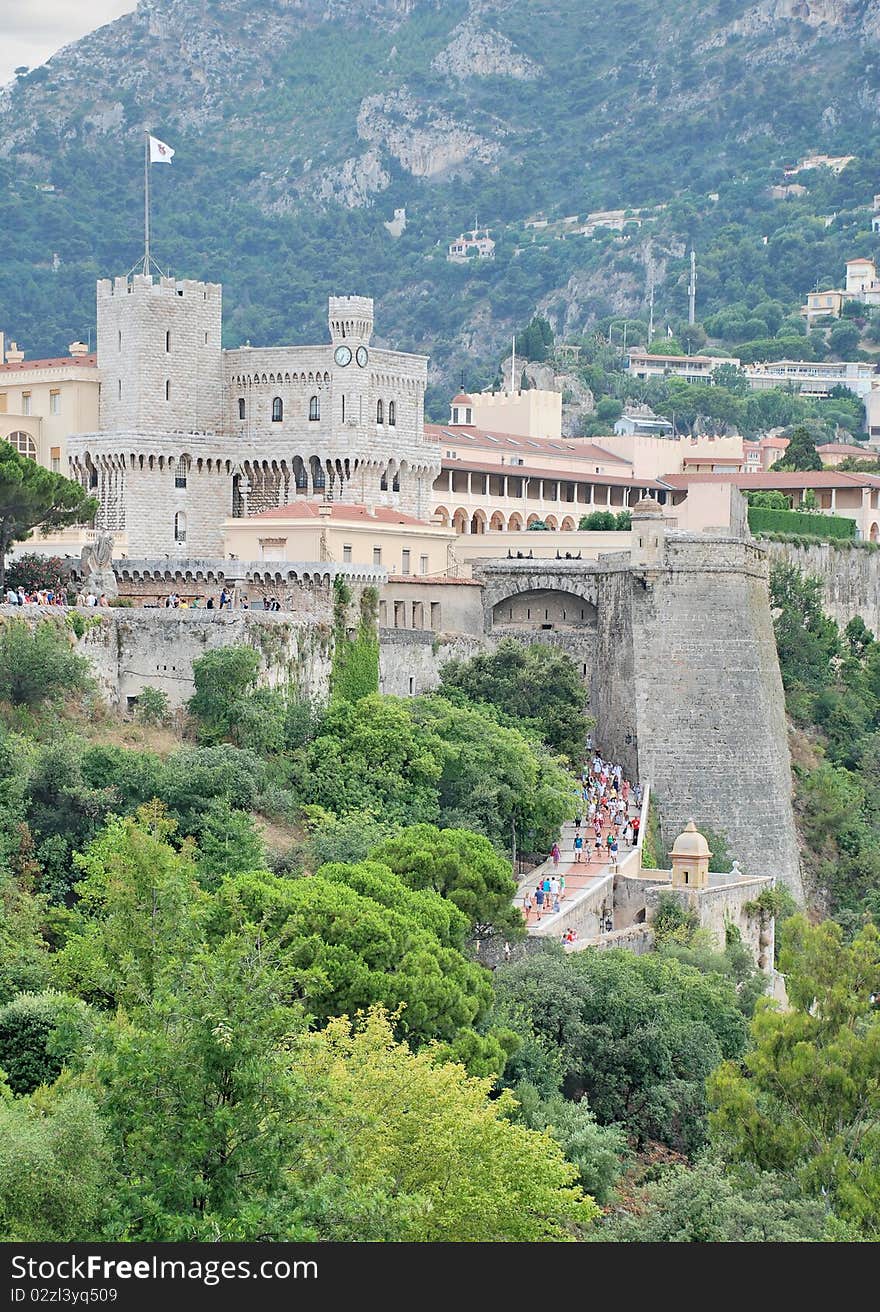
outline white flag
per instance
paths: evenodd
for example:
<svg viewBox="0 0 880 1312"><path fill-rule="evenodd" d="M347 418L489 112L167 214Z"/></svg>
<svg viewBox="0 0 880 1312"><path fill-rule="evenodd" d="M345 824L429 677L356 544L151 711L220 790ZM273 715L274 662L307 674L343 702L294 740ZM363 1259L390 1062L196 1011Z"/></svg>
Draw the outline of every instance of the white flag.
<svg viewBox="0 0 880 1312"><path fill-rule="evenodd" d="M149 153L150 163L161 162L166 162L170 163L176 151L165 143L150 135L149 140Z"/></svg>

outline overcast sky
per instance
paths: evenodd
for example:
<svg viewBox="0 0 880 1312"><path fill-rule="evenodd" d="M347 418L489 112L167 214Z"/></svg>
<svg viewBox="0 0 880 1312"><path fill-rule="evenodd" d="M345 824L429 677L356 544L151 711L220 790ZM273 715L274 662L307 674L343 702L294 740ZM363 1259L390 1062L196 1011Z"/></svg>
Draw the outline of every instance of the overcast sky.
<svg viewBox="0 0 880 1312"><path fill-rule="evenodd" d="M74 0L0 0L0 86L12 79L14 68L24 65L33 68L44 62L61 47L136 7L136 0L87 0L86 4Z"/></svg>

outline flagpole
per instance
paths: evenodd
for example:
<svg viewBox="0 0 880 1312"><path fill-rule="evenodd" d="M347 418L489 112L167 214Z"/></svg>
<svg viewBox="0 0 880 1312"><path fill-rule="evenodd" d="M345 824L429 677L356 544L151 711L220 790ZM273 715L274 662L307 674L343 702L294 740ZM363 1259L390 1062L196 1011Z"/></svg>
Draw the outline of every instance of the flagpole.
<svg viewBox="0 0 880 1312"><path fill-rule="evenodd" d="M149 132L145 131L144 185L144 196L145 210L144 215L145 237L144 275L149 274L151 263L150 238L150 200L149 177L149 150L150 136Z"/></svg>

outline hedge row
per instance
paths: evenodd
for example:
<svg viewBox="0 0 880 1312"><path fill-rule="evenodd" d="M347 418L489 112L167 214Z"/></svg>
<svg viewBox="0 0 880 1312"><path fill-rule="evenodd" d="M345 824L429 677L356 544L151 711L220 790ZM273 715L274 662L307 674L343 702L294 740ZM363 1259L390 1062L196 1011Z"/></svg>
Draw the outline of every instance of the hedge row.
<svg viewBox="0 0 880 1312"><path fill-rule="evenodd" d="M772 509L750 506L748 510L748 522L752 533L778 532L802 536L808 536L822 540L851 539L855 536L855 521L844 517L797 511Z"/></svg>

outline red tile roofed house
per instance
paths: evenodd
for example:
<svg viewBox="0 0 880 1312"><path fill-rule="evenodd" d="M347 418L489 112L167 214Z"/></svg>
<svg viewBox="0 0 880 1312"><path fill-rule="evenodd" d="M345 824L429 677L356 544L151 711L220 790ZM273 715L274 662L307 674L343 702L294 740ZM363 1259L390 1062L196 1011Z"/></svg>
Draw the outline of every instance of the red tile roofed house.
<svg viewBox="0 0 880 1312"><path fill-rule="evenodd" d="M880 476L832 470L784 472L771 470L767 472L730 474L690 473L667 476L659 481L669 489L673 507L684 501L689 486L698 483L725 485L732 483L743 492L762 490L779 490L787 497L794 510L801 505L807 492L813 491L820 512L847 517L855 521L857 537L875 542L880 541Z"/></svg>
<svg viewBox="0 0 880 1312"><path fill-rule="evenodd" d="M302 499L294 503L241 518L231 517L224 521L224 551L240 560L334 562L385 568L395 574L419 576L444 575L450 566L449 548L456 533L438 523L425 521L388 507L369 508L364 505Z"/></svg>
<svg viewBox="0 0 880 1312"><path fill-rule="evenodd" d="M876 459L876 453L863 444L845 443L832 443L817 445L816 449L824 466L837 467L847 458L860 459Z"/></svg>

